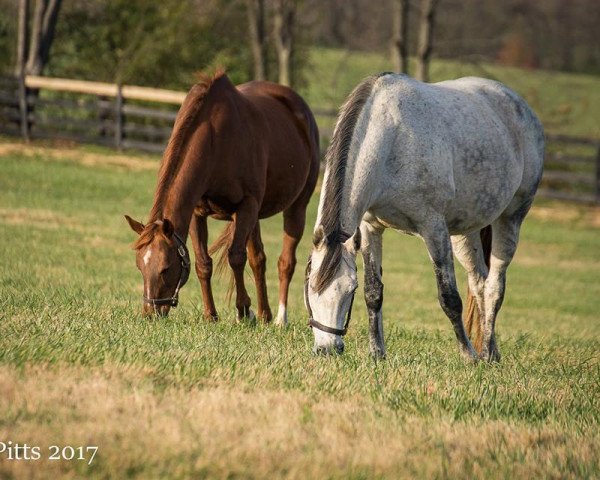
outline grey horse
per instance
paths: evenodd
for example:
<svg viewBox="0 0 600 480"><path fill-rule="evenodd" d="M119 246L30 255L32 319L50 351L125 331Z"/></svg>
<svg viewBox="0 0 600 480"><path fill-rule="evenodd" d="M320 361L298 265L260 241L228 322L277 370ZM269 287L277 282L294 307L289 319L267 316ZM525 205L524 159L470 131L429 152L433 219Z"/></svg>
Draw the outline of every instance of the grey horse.
<svg viewBox="0 0 600 480"><path fill-rule="evenodd" d="M355 254L362 252L365 269L365 294L370 324L370 352L377 357L385 356L382 314L383 293L382 272L382 232L388 227L423 239L435 270L440 305L452 323L461 353L468 359L500 360L494 332L496 319L504 297L506 271L515 253L521 224L531 205L542 174L544 150L544 137L542 124L523 99L504 85L495 81L472 77L430 84L422 83L404 75L384 73L368 77L355 88L341 109L326 159L326 169L305 283L305 299L315 340L314 349L316 353L342 352L357 282ZM476 301L481 333L480 352L475 350L463 324L463 309L455 278L453 253L468 272L469 289ZM481 232L491 227L490 245L482 245Z"/></svg>

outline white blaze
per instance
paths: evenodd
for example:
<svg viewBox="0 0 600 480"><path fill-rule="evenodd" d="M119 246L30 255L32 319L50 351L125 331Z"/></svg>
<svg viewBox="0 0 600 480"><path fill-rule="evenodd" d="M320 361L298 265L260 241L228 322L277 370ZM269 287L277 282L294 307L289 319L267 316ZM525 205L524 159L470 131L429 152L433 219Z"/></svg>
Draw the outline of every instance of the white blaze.
<svg viewBox="0 0 600 480"><path fill-rule="evenodd" d="M144 265L148 265L148 263L151 257L152 253L150 248L149 247L143 257Z"/></svg>

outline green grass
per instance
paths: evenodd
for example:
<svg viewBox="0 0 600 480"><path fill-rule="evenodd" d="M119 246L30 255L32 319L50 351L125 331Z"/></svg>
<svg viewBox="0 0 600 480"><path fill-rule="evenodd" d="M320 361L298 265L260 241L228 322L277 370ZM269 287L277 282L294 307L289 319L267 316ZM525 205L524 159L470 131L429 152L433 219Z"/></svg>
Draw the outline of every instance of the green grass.
<svg viewBox="0 0 600 480"><path fill-rule="evenodd" d="M600 138L600 124L597 119L600 108L600 78L596 76L539 70L529 70L484 63L467 63L433 58L431 66L431 81L438 81L473 75L495 79L504 83L522 95L540 117L547 132L595 138ZM351 90L365 77L374 73L391 70L392 66L388 55L381 53L372 53L345 51L335 49L315 48L311 50L310 65L307 69L307 86L303 91L309 104L315 108L328 108L337 110ZM333 121L326 117L319 117L319 126L331 129ZM413 63L411 71L415 72Z"/></svg>
<svg viewBox="0 0 600 480"><path fill-rule="evenodd" d="M509 272L507 297L498 324L502 364L465 365L458 356L450 324L437 304L433 272L421 241L389 231L384 237L385 329L389 358L376 364L369 358L366 310L359 294L344 356L320 359L311 355L312 337L302 303L302 260L290 293L291 326L283 331L272 326L235 324L232 306L225 303L226 280L216 280L216 298L223 319L215 325L202 322L199 283L193 275L181 294L181 305L166 319L150 321L140 317L141 281L130 246L134 236L122 216L124 212L143 220L149 210L155 183L157 161L147 156L139 168L97 163L116 159L98 148L59 152L37 147L27 154L17 148L0 158L0 264L0 440L36 444L97 444L100 448L96 462L10 462L0 458L1 478L45 478L58 475L71 476L150 478L265 478L480 477L599 478L600 437L600 316L600 212L596 209L539 202L524 225L519 251ZM272 305L276 297L276 260L280 247L281 217L263 221L263 236L268 258L268 283ZM310 242L308 233L299 248L299 259L307 258ZM312 227L317 197L310 204L307 223ZM211 222L212 239L223 224Z"/></svg>

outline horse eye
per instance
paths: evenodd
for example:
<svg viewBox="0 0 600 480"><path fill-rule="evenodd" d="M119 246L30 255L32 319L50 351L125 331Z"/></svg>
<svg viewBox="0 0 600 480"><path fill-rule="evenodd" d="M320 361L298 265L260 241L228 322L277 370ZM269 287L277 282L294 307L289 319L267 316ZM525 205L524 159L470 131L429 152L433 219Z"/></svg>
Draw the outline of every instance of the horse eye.
<svg viewBox="0 0 600 480"><path fill-rule="evenodd" d="M170 267L165 267L167 268L163 268L160 272L161 277L162 276L166 274L169 268Z"/></svg>

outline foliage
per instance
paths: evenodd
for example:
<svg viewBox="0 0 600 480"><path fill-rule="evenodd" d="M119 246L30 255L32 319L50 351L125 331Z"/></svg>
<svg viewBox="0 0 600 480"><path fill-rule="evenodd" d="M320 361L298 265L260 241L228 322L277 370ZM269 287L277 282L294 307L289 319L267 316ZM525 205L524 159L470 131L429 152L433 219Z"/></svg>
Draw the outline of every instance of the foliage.
<svg viewBox="0 0 600 480"><path fill-rule="evenodd" d="M3 13L0 17L0 74L12 74L14 70L15 55L14 40L16 36L16 15L17 17L16 3L9 0L0 0L0 9Z"/></svg>
<svg viewBox="0 0 600 480"><path fill-rule="evenodd" d="M195 71L214 69L217 64L227 67L234 81L247 80L247 54L243 39L244 32L234 25L238 21L227 6L228 2L211 2L207 5L199 6L192 0L166 0L159 2L149 2L141 0L99 0L90 2L74 2L65 6L60 18L52 60L48 73L50 75L157 86L168 88L187 88L193 81ZM223 30L228 32L229 36L223 34Z"/></svg>

